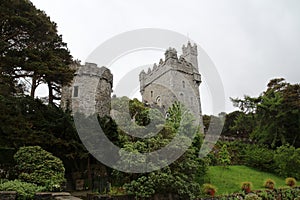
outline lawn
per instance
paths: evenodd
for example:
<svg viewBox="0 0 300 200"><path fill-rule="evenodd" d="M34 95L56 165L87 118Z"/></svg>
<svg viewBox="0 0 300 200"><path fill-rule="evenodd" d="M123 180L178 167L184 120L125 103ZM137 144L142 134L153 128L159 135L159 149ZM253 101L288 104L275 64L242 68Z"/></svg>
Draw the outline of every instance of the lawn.
<svg viewBox="0 0 300 200"><path fill-rule="evenodd" d="M275 188L281 187L285 187L285 178L279 177L273 174L259 171L245 166L229 166L226 170L220 166L211 166L209 169L207 181L217 187L217 191L216 195L227 194L237 192L241 192L240 186L242 182L248 181L252 182L254 190L260 189L264 189L263 184L266 179L270 178L274 180L276 184L275 183Z"/></svg>

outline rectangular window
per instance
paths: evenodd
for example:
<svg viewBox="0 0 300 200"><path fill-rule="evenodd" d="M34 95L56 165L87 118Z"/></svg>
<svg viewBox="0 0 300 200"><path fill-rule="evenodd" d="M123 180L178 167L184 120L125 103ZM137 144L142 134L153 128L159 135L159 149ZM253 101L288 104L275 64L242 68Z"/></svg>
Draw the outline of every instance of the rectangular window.
<svg viewBox="0 0 300 200"><path fill-rule="evenodd" d="M78 97L79 90L79 86L74 86L73 95L73 97Z"/></svg>

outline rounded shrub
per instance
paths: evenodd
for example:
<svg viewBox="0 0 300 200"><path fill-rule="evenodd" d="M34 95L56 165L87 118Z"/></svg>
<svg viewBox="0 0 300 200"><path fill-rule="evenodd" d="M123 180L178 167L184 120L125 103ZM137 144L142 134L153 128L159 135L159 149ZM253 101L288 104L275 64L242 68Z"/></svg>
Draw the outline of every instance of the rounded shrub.
<svg viewBox="0 0 300 200"><path fill-rule="evenodd" d="M269 178L270 179L267 179L264 183L264 187L270 189L274 189L275 185L275 181Z"/></svg>
<svg viewBox="0 0 300 200"><path fill-rule="evenodd" d="M297 183L295 178L289 177L290 178L286 178L285 181L286 185L290 186L291 187L295 186L296 184Z"/></svg>
<svg viewBox="0 0 300 200"><path fill-rule="evenodd" d="M242 182L241 185L242 192L243 191L247 193L249 193L251 190L252 186L252 182Z"/></svg>
<svg viewBox="0 0 300 200"><path fill-rule="evenodd" d="M19 175L18 176L20 180L30 183L33 183L42 186L44 186L50 191L60 190L61 184L65 181L64 176L65 169L61 160L50 153L44 150L38 146L29 146L27 147L22 147L18 150L14 156L16 163L16 168Z"/></svg>
<svg viewBox="0 0 300 200"><path fill-rule="evenodd" d="M203 184L202 189L204 194L211 195L209 196L214 196L217 190L215 186L211 184L205 183L207 184Z"/></svg>
<svg viewBox="0 0 300 200"><path fill-rule="evenodd" d="M35 185L37 184L23 182L19 180L15 180L13 181L8 181L1 184L0 185L0 191L16 191L17 193L17 199L20 200L30 200L34 198L34 194L45 190L45 187L39 186Z"/></svg>

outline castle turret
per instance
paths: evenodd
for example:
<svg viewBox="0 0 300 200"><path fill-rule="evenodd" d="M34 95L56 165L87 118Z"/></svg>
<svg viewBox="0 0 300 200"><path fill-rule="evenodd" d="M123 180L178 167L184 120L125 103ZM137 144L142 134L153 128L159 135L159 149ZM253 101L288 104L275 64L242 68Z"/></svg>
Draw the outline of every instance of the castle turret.
<svg viewBox="0 0 300 200"><path fill-rule="evenodd" d="M98 114L102 117L102 116L109 115L110 109L111 96L113 84L113 77L109 69L105 67L98 68L96 64L92 63L85 63L85 65L81 65L76 62L76 66L70 66L77 70L74 75L74 78L71 84L63 87L62 92L61 107L65 110L70 110L73 114L77 112L85 114L85 115Z"/></svg>
<svg viewBox="0 0 300 200"><path fill-rule="evenodd" d="M193 65L194 69L194 71L199 72L198 66L198 62L197 55L198 57L197 49L197 45L195 44L192 46L190 42L189 40L187 46L183 45L182 50L183 54L182 52L182 57L185 58L186 61L191 63Z"/></svg>
<svg viewBox="0 0 300 200"><path fill-rule="evenodd" d="M139 76L140 82L140 90L143 102L147 103L151 106L158 106L167 113L168 108L175 102L179 101L187 107L195 117L196 121L201 127L203 131L203 126L201 106L199 88L201 81L201 76L198 70L197 52L197 48L196 44L192 45L189 41L186 47L184 44L182 48L183 54L178 58L176 49L172 48L168 48L165 53L165 60L160 59L158 67L155 63L152 69L148 69L148 72L142 71Z"/></svg>

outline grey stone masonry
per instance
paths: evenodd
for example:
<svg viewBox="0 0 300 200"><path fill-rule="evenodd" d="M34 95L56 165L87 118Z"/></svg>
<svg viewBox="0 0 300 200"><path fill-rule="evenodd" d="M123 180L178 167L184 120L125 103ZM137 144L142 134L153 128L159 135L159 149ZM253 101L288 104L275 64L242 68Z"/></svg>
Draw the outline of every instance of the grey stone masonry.
<svg viewBox="0 0 300 200"><path fill-rule="evenodd" d="M15 200L17 196L17 192L15 191L0 191L0 199L3 200Z"/></svg>
<svg viewBox="0 0 300 200"><path fill-rule="evenodd" d="M74 78L71 84L63 87L62 92L61 107L65 110L70 110L73 114L77 112L85 114L85 115L98 114L102 117L110 114L111 96L113 84L113 76L108 68L104 67L97 67L97 65L93 63L85 63L85 65L81 65L78 63L76 63L70 66L70 67L76 70Z"/></svg>
<svg viewBox="0 0 300 200"><path fill-rule="evenodd" d="M199 87L201 82L201 76L198 69L197 50L196 44L192 45L188 42L187 46L183 45L182 50L183 54L178 58L176 49L172 48L167 49L165 53L165 60L160 59L159 64L154 64L151 70L150 67L146 73L143 69L139 76L140 84L140 90L143 102L147 103L151 105L156 105L162 108L166 112L171 105L176 101L180 101L182 103L191 111L201 128L203 133L203 126Z"/></svg>

